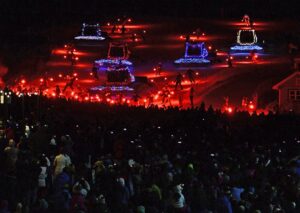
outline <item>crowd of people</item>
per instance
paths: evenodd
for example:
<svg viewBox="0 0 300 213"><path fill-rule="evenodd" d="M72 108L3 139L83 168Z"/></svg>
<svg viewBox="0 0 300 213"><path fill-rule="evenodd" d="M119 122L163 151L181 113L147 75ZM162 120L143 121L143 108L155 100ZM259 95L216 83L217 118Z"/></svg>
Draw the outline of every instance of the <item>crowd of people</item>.
<svg viewBox="0 0 300 213"><path fill-rule="evenodd" d="M228 115L203 105L185 110L175 108L161 109L154 107L149 108L74 102L56 99L41 99L42 110L37 114L33 106L20 116L20 104L12 102L8 111L0 110L0 212L52 212L143 213L198 213L213 212L220 213L243 212L247 213L300 212L300 161L298 157L300 149L300 116L288 114L250 115L245 112L238 112ZM28 105L35 105L34 98L28 98Z"/></svg>

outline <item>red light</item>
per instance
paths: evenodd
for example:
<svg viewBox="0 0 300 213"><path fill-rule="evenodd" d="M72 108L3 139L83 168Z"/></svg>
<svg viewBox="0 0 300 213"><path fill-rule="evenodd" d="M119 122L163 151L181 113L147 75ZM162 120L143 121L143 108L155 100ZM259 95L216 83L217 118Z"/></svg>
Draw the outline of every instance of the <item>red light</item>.
<svg viewBox="0 0 300 213"><path fill-rule="evenodd" d="M113 104L116 102L113 100L112 99L110 103Z"/></svg>
<svg viewBox="0 0 300 213"><path fill-rule="evenodd" d="M133 21L129 18L128 21L129 22Z"/></svg>
<svg viewBox="0 0 300 213"><path fill-rule="evenodd" d="M197 73L196 71L196 75L199 75L198 71Z"/></svg>
<svg viewBox="0 0 300 213"><path fill-rule="evenodd" d="M43 78L40 78L40 81L41 83L45 81L44 80Z"/></svg>
<svg viewBox="0 0 300 213"><path fill-rule="evenodd" d="M78 61L80 59L77 57L75 57L75 60Z"/></svg>
<svg viewBox="0 0 300 213"><path fill-rule="evenodd" d="M130 100L127 100L127 104L130 104Z"/></svg>
<svg viewBox="0 0 300 213"><path fill-rule="evenodd" d="M74 96L75 92L73 91L72 90L71 96Z"/></svg>
<svg viewBox="0 0 300 213"><path fill-rule="evenodd" d="M144 101L145 104L147 101L147 99L142 100Z"/></svg>
<svg viewBox="0 0 300 213"><path fill-rule="evenodd" d="M53 91L52 96L53 97L57 96L56 95Z"/></svg>
<svg viewBox="0 0 300 213"><path fill-rule="evenodd" d="M73 73L73 76L76 77L77 75L77 73Z"/></svg>
<svg viewBox="0 0 300 213"><path fill-rule="evenodd" d="M78 99L78 95L75 95L75 99Z"/></svg>
<svg viewBox="0 0 300 213"><path fill-rule="evenodd" d="M110 23L107 23L107 26L110 26Z"/></svg>
<svg viewBox="0 0 300 213"><path fill-rule="evenodd" d="M167 80L167 77L165 77L164 80Z"/></svg>
<svg viewBox="0 0 300 213"><path fill-rule="evenodd" d="M126 100L127 99L123 98L122 101L125 102Z"/></svg>
<svg viewBox="0 0 300 213"><path fill-rule="evenodd" d="M153 84L154 80L153 79L150 80Z"/></svg>
<svg viewBox="0 0 300 213"><path fill-rule="evenodd" d="M254 105L252 104L250 104L249 107L250 109L254 109Z"/></svg>
<svg viewBox="0 0 300 213"><path fill-rule="evenodd" d="M234 110L230 107L227 108L228 113L232 113L233 111Z"/></svg>
<svg viewBox="0 0 300 213"><path fill-rule="evenodd" d="M57 75L61 78L62 78L62 74Z"/></svg>
<svg viewBox="0 0 300 213"><path fill-rule="evenodd" d="M205 36L205 33L202 33L202 36Z"/></svg>
<svg viewBox="0 0 300 213"><path fill-rule="evenodd" d="M181 34L180 39L183 39L183 36Z"/></svg>
<svg viewBox="0 0 300 213"><path fill-rule="evenodd" d="M109 102L110 102L110 98L107 98L106 101Z"/></svg>
<svg viewBox="0 0 300 213"><path fill-rule="evenodd" d="M54 81L54 79L53 78L49 78L50 81Z"/></svg>
<svg viewBox="0 0 300 213"><path fill-rule="evenodd" d="M88 95L87 97L86 95L85 100L88 101L89 99Z"/></svg>
<svg viewBox="0 0 300 213"><path fill-rule="evenodd" d="M90 72L90 76L94 75L92 74L94 73Z"/></svg>
<svg viewBox="0 0 300 213"><path fill-rule="evenodd" d="M22 84L25 84L26 82L25 78L24 80L23 78L21 81Z"/></svg>
<svg viewBox="0 0 300 213"><path fill-rule="evenodd" d="M66 57L68 56L64 55L64 59L68 58Z"/></svg>
<svg viewBox="0 0 300 213"><path fill-rule="evenodd" d="M68 46L69 45L64 45L64 48L67 48Z"/></svg>
<svg viewBox="0 0 300 213"><path fill-rule="evenodd" d="M209 48L210 51L212 48L212 46L207 47Z"/></svg>

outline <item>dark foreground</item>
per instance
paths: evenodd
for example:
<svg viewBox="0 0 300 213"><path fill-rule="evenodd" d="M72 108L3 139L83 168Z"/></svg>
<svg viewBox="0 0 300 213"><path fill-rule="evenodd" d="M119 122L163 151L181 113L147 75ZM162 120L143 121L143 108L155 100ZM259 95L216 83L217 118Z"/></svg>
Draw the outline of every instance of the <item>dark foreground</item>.
<svg viewBox="0 0 300 213"><path fill-rule="evenodd" d="M1 104L1 129L0 212L43 212L183 212L300 212L300 193L299 188L300 166L298 158L300 145L300 118L294 115L281 115L273 114L257 116L250 116L246 113L223 114L210 108L201 107L187 110L150 108L121 106L111 106L88 103L67 102L63 100L53 100L41 99L39 103L41 108L36 112L36 97L24 99L22 111L22 102L15 102L6 110Z"/></svg>

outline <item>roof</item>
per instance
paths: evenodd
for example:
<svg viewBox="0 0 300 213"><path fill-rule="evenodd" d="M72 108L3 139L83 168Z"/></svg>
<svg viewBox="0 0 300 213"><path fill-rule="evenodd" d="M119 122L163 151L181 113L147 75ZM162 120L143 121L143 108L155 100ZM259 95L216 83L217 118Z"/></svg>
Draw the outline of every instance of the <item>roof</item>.
<svg viewBox="0 0 300 213"><path fill-rule="evenodd" d="M279 89L279 87L288 81L296 76L297 76L299 75L300 77L300 71L296 71L298 72L295 72L284 79L282 80L278 83L272 87L272 89L277 90Z"/></svg>

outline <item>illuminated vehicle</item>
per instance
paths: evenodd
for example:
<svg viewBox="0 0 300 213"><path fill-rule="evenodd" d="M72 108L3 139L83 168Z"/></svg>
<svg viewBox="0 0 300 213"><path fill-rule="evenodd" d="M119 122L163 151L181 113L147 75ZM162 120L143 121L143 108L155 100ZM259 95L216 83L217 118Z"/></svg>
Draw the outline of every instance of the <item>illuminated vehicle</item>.
<svg viewBox="0 0 300 213"><path fill-rule="evenodd" d="M185 53L183 57L178 59L174 61L175 65L193 65L210 64L211 62L211 61L207 59L208 55L208 52L205 46L205 43L203 42L186 42L185 45Z"/></svg>
<svg viewBox="0 0 300 213"><path fill-rule="evenodd" d="M131 72L133 69L133 63L130 61L128 59L130 55L130 52L126 43L112 43L112 41L109 45L108 54L106 59L100 59L95 61L95 64L98 69L98 70L102 71L106 71L106 70L111 68L112 67L120 66L127 67Z"/></svg>
<svg viewBox="0 0 300 213"><path fill-rule="evenodd" d="M233 51L254 51L252 50L260 51L264 49L256 43L258 43L258 39L256 33L254 29L240 29L237 34L237 41L236 45L232 46L230 49Z"/></svg>
<svg viewBox="0 0 300 213"><path fill-rule="evenodd" d="M92 41L102 41L106 39L108 37L106 33L102 31L101 30L99 24L91 25L83 23L80 35L77 36L73 39L77 40Z"/></svg>
<svg viewBox="0 0 300 213"><path fill-rule="evenodd" d="M245 23L245 27L240 28L237 33L236 44L229 49L232 51L241 52L258 51L262 51L263 49L262 47L258 45L258 40L255 29L253 28L248 15L244 15L242 22Z"/></svg>

